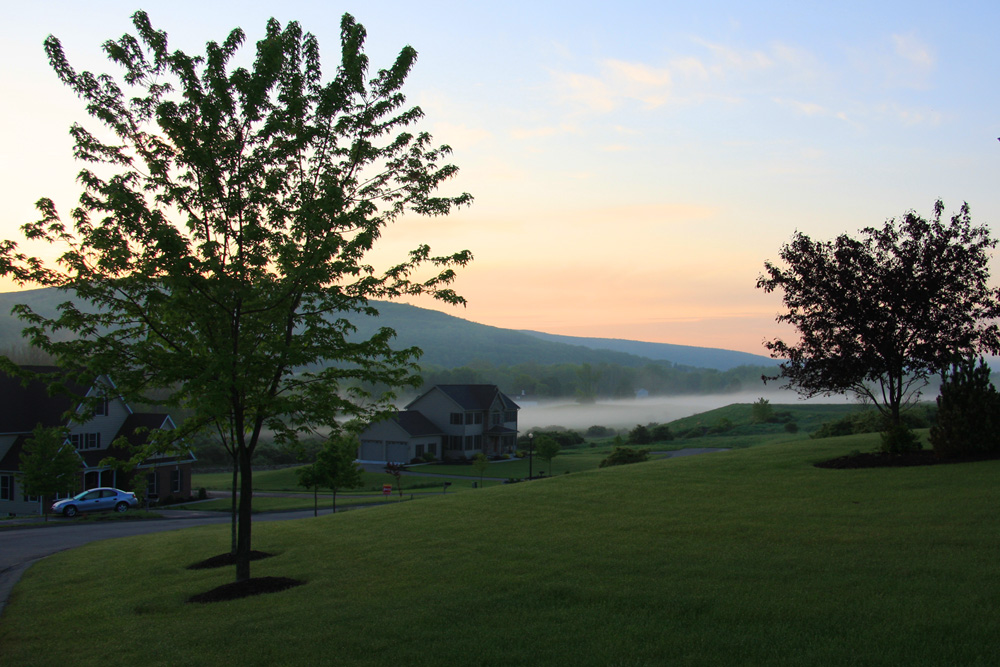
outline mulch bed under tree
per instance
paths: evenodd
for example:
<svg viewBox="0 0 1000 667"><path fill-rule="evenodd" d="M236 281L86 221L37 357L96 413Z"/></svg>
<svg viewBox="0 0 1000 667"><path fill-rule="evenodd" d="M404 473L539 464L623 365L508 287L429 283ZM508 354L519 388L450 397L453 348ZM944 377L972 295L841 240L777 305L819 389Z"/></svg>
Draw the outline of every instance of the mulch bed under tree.
<svg viewBox="0 0 1000 667"><path fill-rule="evenodd" d="M282 591L297 586L305 584L305 581L284 577L258 577L226 584L206 592L189 597L188 602L197 603L205 603L239 599L251 596ZM191 570L215 568L235 565L235 554L225 553L188 566ZM254 561L270 557L274 554L258 551L251 551L249 560Z"/></svg>
<svg viewBox="0 0 1000 667"><path fill-rule="evenodd" d="M969 457L941 458L932 450L921 450L902 454L890 454L878 452L858 453L858 452L826 461L815 463L815 467L834 469L856 469L886 467L905 467L943 464L966 463L999 459L998 455L988 455Z"/></svg>

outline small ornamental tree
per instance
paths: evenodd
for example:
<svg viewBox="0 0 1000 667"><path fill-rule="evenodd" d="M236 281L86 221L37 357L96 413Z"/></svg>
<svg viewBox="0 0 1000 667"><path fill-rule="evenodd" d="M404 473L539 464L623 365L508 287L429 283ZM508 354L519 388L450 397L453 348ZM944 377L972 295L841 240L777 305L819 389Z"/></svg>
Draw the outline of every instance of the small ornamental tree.
<svg viewBox="0 0 1000 667"><path fill-rule="evenodd" d="M938 409L937 422L930 430L930 440L935 453L942 458L953 458L965 456L986 456L1000 453L1000 395L991 381L989 367L981 357L977 365L971 358L956 364L944 372L937 402Z"/></svg>
<svg viewBox="0 0 1000 667"><path fill-rule="evenodd" d="M479 475L479 483L480 489L483 485L483 478L485 473L489 466L490 462L488 457L484 453L480 452L475 455L472 463L473 467Z"/></svg>
<svg viewBox="0 0 1000 667"><path fill-rule="evenodd" d="M393 462L390 462L385 465L384 471L395 479L395 481L401 500L403 497L403 491L401 481L403 474L406 469L405 465Z"/></svg>
<svg viewBox="0 0 1000 667"><path fill-rule="evenodd" d="M20 456L20 472L19 479L25 495L40 496L45 519L47 522L50 499L57 494L70 494L78 488L81 468L81 461L75 450L66 440L65 430L61 428L49 428L38 426L34 430L31 438L26 441Z"/></svg>
<svg viewBox="0 0 1000 667"><path fill-rule="evenodd" d="M559 453L561 449L559 442L553 438L547 435L541 435L535 439L535 452L538 457L548 462L549 466L550 475L553 474L552 469L552 461Z"/></svg>
<svg viewBox="0 0 1000 667"><path fill-rule="evenodd" d="M338 490L358 488L363 484L362 469L356 461L358 449L358 439L351 435L345 434L340 436L335 436L328 439L318 454L315 464L320 483L323 487L331 489L332 495L332 510L336 513L336 499Z"/></svg>
<svg viewBox="0 0 1000 667"><path fill-rule="evenodd" d="M937 201L930 221L911 211L878 227L864 228L857 239L843 234L832 241L815 241L798 231L780 251L781 264L765 262L765 273L758 278L757 287L769 292L781 292L787 311L776 318L795 327L798 337L793 342L777 339L764 343L773 357L781 359L780 371L788 386L807 396L853 393L874 405L884 417L889 451L911 447L915 439L903 437L902 411L916 400L932 375L939 374L953 362L981 351L1000 352L1000 293L989 281L990 250L996 245L986 225L974 225L966 203L950 220L943 217L944 203Z"/></svg>
<svg viewBox="0 0 1000 667"><path fill-rule="evenodd" d="M370 336L357 336L350 319L357 314L378 315L373 300L427 294L450 303L464 303L449 287L458 268L472 259L467 251L437 257L423 244L387 268L373 267L369 254L391 223L406 214L441 216L471 201L470 195L440 196L435 191L458 171L446 161L451 149L434 145L429 134L408 129L424 116L418 107L408 107L401 89L417 57L408 45L388 68L372 71L364 51L365 29L346 13L340 23L340 64L323 70L318 41L294 22L269 21L249 66L234 66L246 35L239 28L195 57L169 46L166 33L153 28L145 12L133 14L134 32L102 46L120 76L75 71L55 36L44 42L49 61L59 79L83 100L99 131L73 125L74 155L85 164L78 178L84 190L67 226L49 198L37 201L41 219L22 228L26 238L58 246L58 265L23 254L12 240L0 243L0 273L24 286L56 288L71 294L52 318L19 305L31 341L86 383L105 373L114 380L117 393L134 402L164 405L188 415L174 436L213 428L238 465L240 482L235 579L250 579L253 457L263 433L270 432L279 444L295 444L303 434L324 428L336 433L347 420L370 422L387 415L396 388L420 384L414 364L419 350L392 348L393 330L384 327ZM133 460L147 459L150 451L139 451Z"/></svg>
<svg viewBox="0 0 1000 667"><path fill-rule="evenodd" d="M314 517L318 516L318 490L323 482L323 477L318 471L315 463L297 468L295 472L297 484L307 489L313 490L314 494Z"/></svg>

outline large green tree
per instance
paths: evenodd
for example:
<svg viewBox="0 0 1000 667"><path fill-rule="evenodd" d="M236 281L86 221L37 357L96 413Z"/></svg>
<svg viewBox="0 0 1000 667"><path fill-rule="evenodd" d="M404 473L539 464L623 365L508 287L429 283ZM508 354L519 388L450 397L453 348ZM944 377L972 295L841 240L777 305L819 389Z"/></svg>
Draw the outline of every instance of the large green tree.
<svg viewBox="0 0 1000 667"><path fill-rule="evenodd" d="M57 265L22 254L11 240L0 246L0 272L25 285L62 288L72 296L51 319L20 307L31 340L87 382L104 372L114 379L117 391L131 400L183 408L188 416L175 435L213 427L240 467L240 494L236 580L250 578L252 460L263 433L270 432L280 442L293 442L310 429L338 430L349 419L367 421L384 413L396 387L416 384L416 349L392 349L393 330L384 328L365 338L353 334L352 314L378 315L370 300L426 293L450 303L464 302L450 287L455 269L472 259L468 251L437 257L423 244L392 266L373 267L370 252L393 221L405 214L443 215L471 201L470 195L437 196L437 189L458 170L445 161L451 149L433 145L430 135L407 129L424 115L418 107L407 107L401 88L417 57L413 48L405 46L390 67L371 73L364 47L366 32L349 14L341 19L341 63L324 77L317 40L294 23L268 22L250 67L232 65L246 37L236 28L221 43L209 42L203 56L170 49L166 33L154 29L144 11L133 14L134 32L102 45L121 77L74 70L55 36L44 43L57 77L83 99L98 131L74 124L75 157L86 164L78 176L84 190L67 226L49 199L39 200L40 221L23 226L25 237L58 245L61 254Z"/></svg>
<svg viewBox="0 0 1000 667"><path fill-rule="evenodd" d="M953 362L981 351L1000 351L1000 333L995 320L1000 314L1000 293L989 282L990 250L996 245L986 225L973 225L967 204L949 219L944 217L944 203L937 201L929 221L911 210L900 219L889 219L883 226L863 228L858 239L844 234L831 241L815 241L799 231L780 250L781 264L768 261L756 285L767 292L781 291L787 311L776 318L795 327L798 338L789 342L779 338L765 343L772 356L783 360L779 368L788 385L806 396L852 392L878 407L890 430L901 426L901 411L916 398L931 376L940 373Z"/></svg>
<svg viewBox="0 0 1000 667"><path fill-rule="evenodd" d="M81 461L75 450L67 441L65 429L60 427L55 428L39 426L34 429L31 438L27 439L20 455L20 482L26 495L41 497L43 512L46 522L48 517L49 500L57 494L67 494L75 492L79 484Z"/></svg>

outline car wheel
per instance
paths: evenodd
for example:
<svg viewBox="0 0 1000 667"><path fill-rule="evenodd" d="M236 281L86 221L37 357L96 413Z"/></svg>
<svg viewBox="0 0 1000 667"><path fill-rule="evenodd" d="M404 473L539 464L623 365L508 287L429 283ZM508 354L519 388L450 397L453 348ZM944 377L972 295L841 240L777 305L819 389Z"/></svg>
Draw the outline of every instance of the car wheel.
<svg viewBox="0 0 1000 667"><path fill-rule="evenodd" d="M64 516L71 518L77 515L77 510L76 506L70 505L65 507L63 511Z"/></svg>
<svg viewBox="0 0 1000 667"><path fill-rule="evenodd" d="M125 512L130 508L127 502L122 501L117 504L115 508L116 512L123 513Z"/></svg>

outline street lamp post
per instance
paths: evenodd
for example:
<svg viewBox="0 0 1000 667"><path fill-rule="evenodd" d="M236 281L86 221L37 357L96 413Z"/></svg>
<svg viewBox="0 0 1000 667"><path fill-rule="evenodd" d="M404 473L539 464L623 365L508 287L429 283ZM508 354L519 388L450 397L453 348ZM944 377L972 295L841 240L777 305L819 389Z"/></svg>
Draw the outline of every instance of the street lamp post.
<svg viewBox="0 0 1000 667"><path fill-rule="evenodd" d="M529 445L529 475L528 480L531 481L533 474L533 440L534 434L531 432L528 433Z"/></svg>

